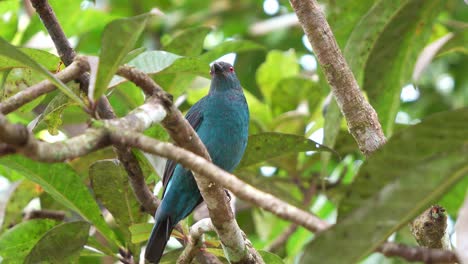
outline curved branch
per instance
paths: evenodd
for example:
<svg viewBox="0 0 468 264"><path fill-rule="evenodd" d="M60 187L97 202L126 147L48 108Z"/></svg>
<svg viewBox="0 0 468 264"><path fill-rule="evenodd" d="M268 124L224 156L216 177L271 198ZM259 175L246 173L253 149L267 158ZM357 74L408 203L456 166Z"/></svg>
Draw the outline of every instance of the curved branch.
<svg viewBox="0 0 468 264"><path fill-rule="evenodd" d="M362 153L368 155L372 153L386 142L377 114L370 104L366 101L360 90L357 82L352 72L346 62L339 48L331 29L322 12L316 0L289 0L296 13L300 23L312 46L314 51L330 85L337 102L347 122L350 132L355 139Z"/></svg>

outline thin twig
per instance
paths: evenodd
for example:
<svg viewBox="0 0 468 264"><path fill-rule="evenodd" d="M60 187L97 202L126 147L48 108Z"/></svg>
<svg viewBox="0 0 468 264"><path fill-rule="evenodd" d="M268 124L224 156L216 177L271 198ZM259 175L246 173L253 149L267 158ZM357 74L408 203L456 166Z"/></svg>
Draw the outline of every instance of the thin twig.
<svg viewBox="0 0 468 264"><path fill-rule="evenodd" d="M179 257L177 261L178 264L187 264L191 263L197 252L196 249L200 246L198 246L201 240L202 235L207 232L215 230L210 218L204 218L194 224L190 228L189 236L188 241L185 248Z"/></svg>
<svg viewBox="0 0 468 264"><path fill-rule="evenodd" d="M44 94L54 91L56 88L49 80L45 80L41 82L23 90L8 98L4 101L0 103L0 113L7 114L14 111L20 107ZM65 83L69 82L79 77L80 75L88 70L88 65L87 60L83 57L78 56L73 63L55 75L58 79Z"/></svg>
<svg viewBox="0 0 468 264"><path fill-rule="evenodd" d="M46 210L42 209L44 210L33 210L26 213L24 217L24 220L38 219L51 219L59 221L63 221L65 218L65 212L63 211L50 210Z"/></svg>
<svg viewBox="0 0 468 264"><path fill-rule="evenodd" d="M386 242L376 250L381 253L388 257L400 257L408 261L413 262L436 263L450 263L459 262L457 255L453 251L447 250L437 249L433 249L421 247L412 247L400 244Z"/></svg>
<svg viewBox="0 0 468 264"><path fill-rule="evenodd" d="M31 0L31 2L36 11L39 15L43 24L47 27L48 32L52 39L59 55L61 59L67 66L72 63L76 55L60 25L56 17L54 12L49 4L46 0Z"/></svg>

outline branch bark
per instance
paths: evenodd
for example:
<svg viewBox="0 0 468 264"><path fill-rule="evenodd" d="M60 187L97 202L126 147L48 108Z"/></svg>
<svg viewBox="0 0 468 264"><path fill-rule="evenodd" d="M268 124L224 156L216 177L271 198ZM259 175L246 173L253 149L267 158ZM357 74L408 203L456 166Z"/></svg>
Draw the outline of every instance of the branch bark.
<svg viewBox="0 0 468 264"><path fill-rule="evenodd" d="M311 44L325 75L340 108L347 122L349 130L352 135L355 139L362 153L369 155L376 150L386 142L377 114L370 104L366 101L359 88L358 84L344 58L340 50L329 25L315 0L289 0L296 13L300 23Z"/></svg>
<svg viewBox="0 0 468 264"><path fill-rule="evenodd" d="M196 250L199 246L203 234L210 231L214 231L214 227L212 223L210 218L204 218L194 224L190 227L190 230L187 244L177 261L178 264L190 264L196 254Z"/></svg>
<svg viewBox="0 0 468 264"><path fill-rule="evenodd" d="M0 113L7 114L14 111L20 107L32 101L42 95L50 92L55 90L56 88L49 80L45 80L41 82L25 89L8 98L4 101L0 103ZM76 79L85 72L89 70L89 66L85 57L77 56L72 64L61 71L54 75L63 82L66 83Z"/></svg>
<svg viewBox="0 0 468 264"><path fill-rule="evenodd" d="M436 263L450 263L459 262L457 255L453 252L449 250L435 249L426 248L420 247L412 247L400 244L386 242L376 250L381 253L388 257L400 257L408 261L413 262Z"/></svg>

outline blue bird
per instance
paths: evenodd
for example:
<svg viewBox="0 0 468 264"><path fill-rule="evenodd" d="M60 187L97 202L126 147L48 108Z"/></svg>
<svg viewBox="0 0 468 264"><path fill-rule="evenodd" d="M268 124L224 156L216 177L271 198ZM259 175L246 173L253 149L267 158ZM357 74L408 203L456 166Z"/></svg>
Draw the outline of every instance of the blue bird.
<svg viewBox="0 0 468 264"><path fill-rule="evenodd" d="M247 144L249 121L249 109L242 88L232 65L224 62L215 62L212 66L210 72L212 79L209 94L192 106L186 116L187 119L205 145L211 157L214 164L227 171L232 172L240 161L244 153ZM152 263L158 263L164 251L167 242L173 229L178 222L186 217L203 201L191 171L172 161L168 161L163 175L163 182L164 190L161 203L155 215L155 223L146 248L145 258Z"/></svg>

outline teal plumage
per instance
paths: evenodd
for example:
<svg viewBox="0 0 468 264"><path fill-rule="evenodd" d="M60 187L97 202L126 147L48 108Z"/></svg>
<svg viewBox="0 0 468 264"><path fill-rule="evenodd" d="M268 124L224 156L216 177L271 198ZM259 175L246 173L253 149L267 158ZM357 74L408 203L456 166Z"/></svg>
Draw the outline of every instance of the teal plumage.
<svg viewBox="0 0 468 264"><path fill-rule="evenodd" d="M209 94L203 98L192 107L186 115L187 119L205 145L211 157L214 164L227 171L231 172L239 163L244 153L247 143L249 119L248 107L239 81L232 66L224 62L215 62L212 66L210 71L212 78ZM191 172L178 164L168 160L163 177L164 192L161 203L155 215L155 225L147 245L145 258L152 263L158 263L161 257L172 230L177 223L189 215L203 200Z"/></svg>

